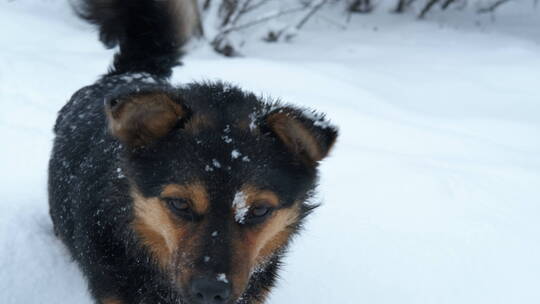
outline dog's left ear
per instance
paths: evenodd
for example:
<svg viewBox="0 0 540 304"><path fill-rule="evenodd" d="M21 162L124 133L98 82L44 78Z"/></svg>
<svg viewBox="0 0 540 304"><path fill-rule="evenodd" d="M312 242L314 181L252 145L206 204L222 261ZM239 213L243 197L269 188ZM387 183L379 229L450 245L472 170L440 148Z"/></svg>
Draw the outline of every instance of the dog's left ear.
<svg viewBox="0 0 540 304"><path fill-rule="evenodd" d="M289 107L283 107L273 111L267 115L265 121L266 125L281 141L288 149L293 154L309 165L316 166L319 161L326 157L333 146L336 140L338 133L337 128L329 123L324 116L309 110L302 111Z"/></svg>
<svg viewBox="0 0 540 304"><path fill-rule="evenodd" d="M188 112L186 108L166 93L160 92L151 92L147 93L139 93L111 100L106 103L106 112L108 121L109 129L112 135L128 146L135 147L142 146L153 142L163 137L188 116Z"/></svg>

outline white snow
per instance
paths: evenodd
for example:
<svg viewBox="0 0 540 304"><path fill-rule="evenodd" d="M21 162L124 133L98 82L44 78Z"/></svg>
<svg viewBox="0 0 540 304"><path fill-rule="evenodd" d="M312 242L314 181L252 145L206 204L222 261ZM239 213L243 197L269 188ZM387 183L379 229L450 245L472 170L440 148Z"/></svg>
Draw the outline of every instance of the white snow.
<svg viewBox="0 0 540 304"><path fill-rule="evenodd" d="M223 135L225 136L222 136L222 140L223 139L225 143L231 143L233 141L232 138L227 135Z"/></svg>
<svg viewBox="0 0 540 304"><path fill-rule="evenodd" d="M134 73L126 75L119 77L123 80L127 82L131 82L134 80L139 80L146 83L151 84L155 84L156 82L156 80L146 73Z"/></svg>
<svg viewBox="0 0 540 304"><path fill-rule="evenodd" d="M314 126L317 126L323 129L325 129L331 126L330 121L324 119L324 115L320 113L315 112L312 110L305 110L302 112L303 116L312 121Z"/></svg>
<svg viewBox="0 0 540 304"><path fill-rule="evenodd" d="M236 159L242 155L237 149L233 149L235 150L232 150L231 154L231 158L234 159Z"/></svg>
<svg viewBox="0 0 540 304"><path fill-rule="evenodd" d="M117 173L117 177L120 179L124 178L125 176L123 173L122 169L121 168L117 168L116 171Z"/></svg>
<svg viewBox="0 0 540 304"><path fill-rule="evenodd" d="M214 167L219 168L221 168L221 166L220 162L216 159L212 159L212 163Z"/></svg>
<svg viewBox="0 0 540 304"><path fill-rule="evenodd" d="M236 192L233 200L232 205L235 215L235 220L239 223L244 223L246 214L247 215L249 208L246 203L247 196L246 196L244 192L240 191Z"/></svg>
<svg viewBox="0 0 540 304"><path fill-rule="evenodd" d="M222 273L220 274L218 274L216 278L217 280L222 282L227 283L229 282L227 278L226 274Z"/></svg>
<svg viewBox="0 0 540 304"><path fill-rule="evenodd" d="M328 13L312 21L291 43L268 44L258 41L247 44L241 58L225 59L201 47L184 59L184 65L175 69L174 83L210 79L228 80L258 94L262 93L323 112L340 128L340 138L330 157L321 164L320 198L326 203L311 216L304 232L293 244L269 303L414 304L540 303L540 90L540 8L533 8L530 1L513 1L494 15L474 16L459 12L429 15L427 21L416 21L412 15L396 16L383 9L372 15L352 15L348 24L341 13ZM46 187L47 165L53 136L51 131L57 112L77 89L92 83L107 70L114 51L102 48L93 29L74 17L64 0L0 1L0 138L0 302L4 304L33 303L91 303L82 274L54 234L48 214Z"/></svg>
<svg viewBox="0 0 540 304"><path fill-rule="evenodd" d="M249 115L250 121L249 127L251 131L255 130L257 126L256 124L257 116L255 113L252 113Z"/></svg>

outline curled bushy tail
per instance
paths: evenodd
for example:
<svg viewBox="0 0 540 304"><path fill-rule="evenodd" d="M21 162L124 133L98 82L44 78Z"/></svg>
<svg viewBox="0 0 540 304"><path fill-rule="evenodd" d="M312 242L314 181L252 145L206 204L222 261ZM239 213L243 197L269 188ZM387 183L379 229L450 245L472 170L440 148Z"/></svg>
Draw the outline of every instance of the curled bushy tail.
<svg viewBox="0 0 540 304"><path fill-rule="evenodd" d="M146 72L161 77L170 77L173 67L178 64L182 54L180 50L186 39L182 34L182 29L178 20L182 17L178 8L177 0L76 0L74 6L75 10L80 17L98 26L100 34L100 39L109 49L119 44L119 52L115 55L113 65L108 74L117 74L129 72Z"/></svg>

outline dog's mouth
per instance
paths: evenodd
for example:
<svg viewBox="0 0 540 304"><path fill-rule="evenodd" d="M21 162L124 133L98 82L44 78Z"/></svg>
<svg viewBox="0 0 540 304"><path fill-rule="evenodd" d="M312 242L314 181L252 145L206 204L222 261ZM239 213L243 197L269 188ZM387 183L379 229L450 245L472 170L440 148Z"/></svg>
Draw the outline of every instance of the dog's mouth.
<svg viewBox="0 0 540 304"><path fill-rule="evenodd" d="M254 300L259 300L256 295L258 294L257 282L264 271L262 264L256 269L251 271L245 283L239 281L237 286L233 280L233 276L221 273L203 276L197 275L184 284L179 292L170 303L189 304L246 304L253 303ZM270 263L265 263L265 267Z"/></svg>

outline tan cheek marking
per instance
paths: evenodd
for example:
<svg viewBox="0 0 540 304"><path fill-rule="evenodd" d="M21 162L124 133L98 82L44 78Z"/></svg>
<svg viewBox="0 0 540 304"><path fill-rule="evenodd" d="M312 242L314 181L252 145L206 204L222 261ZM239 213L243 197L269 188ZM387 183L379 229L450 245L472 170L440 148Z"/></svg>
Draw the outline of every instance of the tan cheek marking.
<svg viewBox="0 0 540 304"><path fill-rule="evenodd" d="M115 298L104 298L106 299L102 299L101 302L103 304L123 304L123 302Z"/></svg>
<svg viewBox="0 0 540 304"><path fill-rule="evenodd" d="M256 300L252 303L255 304L262 304L266 303L266 302L269 292L268 290L263 290L259 296L262 299L259 301Z"/></svg>
<svg viewBox="0 0 540 304"><path fill-rule="evenodd" d="M295 222L298 217L298 210L296 206L292 208L279 210L259 229L245 232L243 237L235 237L233 243L234 250L233 265L234 272L230 274L236 294L242 293L250 274L254 267L266 261L267 258L279 248L284 245L291 233L287 227Z"/></svg>
<svg viewBox="0 0 540 304"><path fill-rule="evenodd" d="M234 248L233 251L234 253L231 261L232 269L231 273L228 274L229 279L232 283L233 289L233 296L237 297L241 296L247 286L249 278L250 278L251 264L250 260L246 258L249 254L249 246L244 243L241 239L237 238L238 239L234 239L232 244Z"/></svg>
<svg viewBox="0 0 540 304"><path fill-rule="evenodd" d="M195 183L187 185L182 185L172 184L165 186L161 194L162 197L173 197L188 199L192 202L194 210L199 214L203 214L207 212L209 207L209 202L207 193L205 187L200 183Z"/></svg>
<svg viewBox="0 0 540 304"><path fill-rule="evenodd" d="M277 212L264 227L263 230L255 235L247 236L252 239L249 243L253 243L252 250L252 263L255 265L262 262L279 248L283 246L290 236L290 230L287 228L296 221L298 217L298 208L291 208L278 210Z"/></svg>
<svg viewBox="0 0 540 304"><path fill-rule="evenodd" d="M261 264L278 249L282 247L288 239L290 235L290 231L287 227L295 222L300 214L296 203L292 208L279 209L263 224L259 227L244 229L244 232L238 232L238 235L234 236L232 245L234 254L232 259L233 271L230 275L231 280L235 289L234 293L238 296L242 293L250 277L250 272L257 266ZM246 205L251 206L263 201L275 207L279 207L280 201L279 197L274 192L267 190L261 190L251 185L246 185L239 190L246 196ZM264 300L257 303L263 304Z"/></svg>
<svg viewBox="0 0 540 304"><path fill-rule="evenodd" d="M173 253L178 246L178 242L182 239L185 232L181 229L176 227L169 214L169 212L158 198L146 198L136 192L132 192L132 196L134 201L134 207L135 217L132 226L134 230L140 238L145 246L149 249L156 258L162 267L169 267Z"/></svg>

